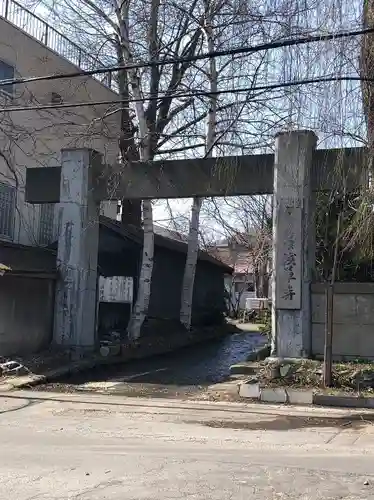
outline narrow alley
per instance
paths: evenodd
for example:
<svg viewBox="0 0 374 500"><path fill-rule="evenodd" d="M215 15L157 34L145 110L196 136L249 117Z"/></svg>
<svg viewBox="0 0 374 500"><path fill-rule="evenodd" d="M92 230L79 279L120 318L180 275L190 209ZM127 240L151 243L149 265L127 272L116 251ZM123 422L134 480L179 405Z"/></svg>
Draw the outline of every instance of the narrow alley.
<svg viewBox="0 0 374 500"><path fill-rule="evenodd" d="M76 391L99 391L112 392L116 394L161 397L180 397L192 395L202 391L210 385L223 382L228 379L230 366L238 362L245 360L249 353L261 347L266 341L266 337L260 333L252 332L240 332L208 342L188 347L166 354L123 364L98 368L65 377L57 382L36 386L35 390L47 390L67 392Z"/></svg>

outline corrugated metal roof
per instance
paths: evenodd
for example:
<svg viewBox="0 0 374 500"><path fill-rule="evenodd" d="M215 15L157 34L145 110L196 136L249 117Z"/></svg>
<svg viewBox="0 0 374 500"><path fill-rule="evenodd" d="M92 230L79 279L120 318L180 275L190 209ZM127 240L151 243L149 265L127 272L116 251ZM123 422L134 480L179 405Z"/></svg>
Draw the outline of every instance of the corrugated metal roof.
<svg viewBox="0 0 374 500"><path fill-rule="evenodd" d="M0 262L11 268L11 273L45 273L52 274L56 273L56 253L53 249L28 246L15 243L12 242L0 241Z"/></svg>
<svg viewBox="0 0 374 500"><path fill-rule="evenodd" d="M178 231L169 229L161 226L155 225L154 226L154 230L155 234L179 241L181 241L187 243L188 241L188 236L179 232Z"/></svg>
<svg viewBox="0 0 374 500"><path fill-rule="evenodd" d="M111 229L123 237L131 240L141 245L143 241L143 231L142 229L132 225L124 225L120 222L114 220L104 216L100 216L100 223L109 229ZM180 252L186 254L187 252L187 243L173 238L161 235L155 232L154 241L155 246L166 248L170 250ZM199 250L198 259L204 261L209 262L223 269L226 273L230 274L234 271L231 267L207 252Z"/></svg>
<svg viewBox="0 0 374 500"><path fill-rule="evenodd" d="M57 242L51 245L47 248L29 246L8 242L0 241L0 262L12 269L12 272L43 273L56 273L56 254ZM130 225L124 225L119 222L101 215L100 220L100 225L114 232L119 236L130 240L142 246L143 238L143 229ZM155 246L187 254L187 243L178 240L173 238L161 235L155 232ZM212 256L208 253L203 251L199 251L199 260L208 262L222 268L225 273L231 274L233 270L230 266Z"/></svg>

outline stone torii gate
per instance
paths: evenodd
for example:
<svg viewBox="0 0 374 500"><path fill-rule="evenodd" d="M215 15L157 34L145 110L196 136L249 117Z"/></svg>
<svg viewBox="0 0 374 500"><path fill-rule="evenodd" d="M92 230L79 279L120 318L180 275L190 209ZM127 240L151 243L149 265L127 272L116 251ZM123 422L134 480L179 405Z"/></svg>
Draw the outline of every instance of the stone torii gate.
<svg viewBox="0 0 374 500"><path fill-rule="evenodd" d="M358 188L362 181L363 148L336 150L315 150L317 138L312 131L303 130L277 134L275 140L275 154L212 158L197 160L175 160L112 166L103 165L99 154L87 149L61 151L62 167L28 168L26 179L26 201L30 203L60 203L57 265L61 274L56 289L54 343L80 349L93 348L95 340L97 268L100 200L113 199L143 199L274 194L273 233L273 269L272 306L273 312L272 355L280 357L307 357L311 352L311 297L310 286L315 262L314 209L315 192L340 187Z"/></svg>

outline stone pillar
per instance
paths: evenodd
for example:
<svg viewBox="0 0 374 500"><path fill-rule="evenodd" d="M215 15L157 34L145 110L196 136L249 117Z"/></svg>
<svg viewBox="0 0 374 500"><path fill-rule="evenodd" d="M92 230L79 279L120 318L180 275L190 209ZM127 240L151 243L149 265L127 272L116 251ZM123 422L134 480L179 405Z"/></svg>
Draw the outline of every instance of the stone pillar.
<svg viewBox="0 0 374 500"><path fill-rule="evenodd" d="M313 152L315 148L317 137L313 132L305 130L277 134L275 141L273 232L273 276L272 299L272 356L280 358L292 358L309 357L311 349L311 297L310 286L315 259L314 224L312 217L313 204L310 178Z"/></svg>
<svg viewBox="0 0 374 500"><path fill-rule="evenodd" d="M54 342L59 345L73 348L79 353L87 349L92 349L95 344L95 332L97 285L97 272L99 229L99 216L100 204L94 200L93 169L93 158L97 158L98 154L86 149L62 150L62 165L60 189L59 225L57 264L60 275L56 288L54 332Z"/></svg>

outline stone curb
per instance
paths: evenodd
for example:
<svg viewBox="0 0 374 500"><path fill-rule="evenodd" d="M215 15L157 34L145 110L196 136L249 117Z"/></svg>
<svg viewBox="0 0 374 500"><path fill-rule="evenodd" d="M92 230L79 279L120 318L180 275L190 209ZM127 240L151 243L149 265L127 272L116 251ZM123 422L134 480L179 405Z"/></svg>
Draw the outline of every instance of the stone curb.
<svg viewBox="0 0 374 500"><path fill-rule="evenodd" d="M266 344L259 348L260 349L255 350L248 355L245 361L234 364L230 366L230 375L253 375L257 372L258 368L256 365L257 362L265 360L270 354L270 345Z"/></svg>
<svg viewBox="0 0 374 500"><path fill-rule="evenodd" d="M370 409L374 409L374 397L359 397L335 395L327 395L315 394L313 400L313 405L328 406L334 407L355 408Z"/></svg>
<svg viewBox="0 0 374 500"><path fill-rule="evenodd" d="M260 349L254 351L247 356L246 361L249 362L257 361L261 361L265 359L270 356L270 345L266 344L259 348Z"/></svg>
<svg viewBox="0 0 374 500"><path fill-rule="evenodd" d="M254 366L254 362L244 362L242 363L238 363L230 366L230 375L255 375L256 373L256 367Z"/></svg>
<svg viewBox="0 0 374 500"><path fill-rule="evenodd" d="M302 390L284 387L262 388L259 383L243 383L238 384L238 393L240 397L247 398L269 403L278 403L300 405L308 405L325 406L351 408L374 409L374 397L357 397L341 395L328 395L314 394L314 390Z"/></svg>
<svg viewBox="0 0 374 500"><path fill-rule="evenodd" d="M28 375L5 380L4 385L0 384L0 389L6 390L4 386L8 386L8 390L17 389L23 389L45 383L57 379L62 376L74 373L77 373L84 370L94 368L98 363L92 360L85 360L73 363L69 365L65 365L49 371L42 375Z"/></svg>

